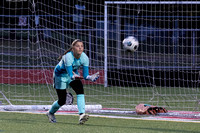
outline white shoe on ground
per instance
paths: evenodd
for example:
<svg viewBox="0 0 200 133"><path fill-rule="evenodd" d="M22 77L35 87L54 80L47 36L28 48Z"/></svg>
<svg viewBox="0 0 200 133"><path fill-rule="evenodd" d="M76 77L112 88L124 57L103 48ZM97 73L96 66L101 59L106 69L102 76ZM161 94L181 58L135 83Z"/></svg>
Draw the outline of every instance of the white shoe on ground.
<svg viewBox="0 0 200 133"><path fill-rule="evenodd" d="M54 114L52 114L48 111L46 114L47 118L48 116L49 122L53 123L56 123L56 119Z"/></svg>
<svg viewBox="0 0 200 133"><path fill-rule="evenodd" d="M79 124L83 124L89 119L89 115L84 113L82 115L81 113L79 120Z"/></svg>

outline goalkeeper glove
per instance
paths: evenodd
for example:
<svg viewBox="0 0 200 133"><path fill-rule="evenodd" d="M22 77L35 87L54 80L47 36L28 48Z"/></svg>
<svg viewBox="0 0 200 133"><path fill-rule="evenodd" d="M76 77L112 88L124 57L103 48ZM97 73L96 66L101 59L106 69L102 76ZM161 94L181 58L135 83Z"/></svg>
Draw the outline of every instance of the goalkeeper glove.
<svg viewBox="0 0 200 133"><path fill-rule="evenodd" d="M99 78L99 72L96 73L92 75L89 75L85 78L88 80L90 80L94 82L95 81Z"/></svg>

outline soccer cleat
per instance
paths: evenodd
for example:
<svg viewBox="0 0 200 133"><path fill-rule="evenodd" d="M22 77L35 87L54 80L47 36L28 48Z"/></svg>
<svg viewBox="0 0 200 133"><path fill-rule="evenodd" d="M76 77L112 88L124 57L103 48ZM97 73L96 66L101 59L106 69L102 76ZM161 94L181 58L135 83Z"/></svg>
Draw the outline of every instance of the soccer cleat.
<svg viewBox="0 0 200 133"><path fill-rule="evenodd" d="M52 114L49 112L46 113L47 118L48 116L49 122L54 123L56 123L56 119L54 114Z"/></svg>
<svg viewBox="0 0 200 133"><path fill-rule="evenodd" d="M89 115L84 113L82 115L81 113L79 120L79 124L83 124L89 119Z"/></svg>

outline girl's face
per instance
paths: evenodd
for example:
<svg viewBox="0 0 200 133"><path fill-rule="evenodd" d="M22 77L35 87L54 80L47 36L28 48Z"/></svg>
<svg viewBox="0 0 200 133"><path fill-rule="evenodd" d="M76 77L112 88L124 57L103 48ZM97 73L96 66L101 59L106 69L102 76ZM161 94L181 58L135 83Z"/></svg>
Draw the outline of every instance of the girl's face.
<svg viewBox="0 0 200 133"><path fill-rule="evenodd" d="M84 49L84 47L83 42L78 42L72 47L74 48L72 48L75 55L81 55Z"/></svg>

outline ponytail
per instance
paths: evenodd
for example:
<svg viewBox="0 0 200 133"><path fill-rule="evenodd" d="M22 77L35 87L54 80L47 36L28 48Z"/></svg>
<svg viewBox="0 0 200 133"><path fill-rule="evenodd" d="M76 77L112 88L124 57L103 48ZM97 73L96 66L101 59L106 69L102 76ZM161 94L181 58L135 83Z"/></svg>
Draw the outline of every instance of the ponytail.
<svg viewBox="0 0 200 133"><path fill-rule="evenodd" d="M72 47L70 47L70 48L66 50L63 54L58 57L58 61L60 61L61 60L63 55L64 55L72 50Z"/></svg>
<svg viewBox="0 0 200 133"><path fill-rule="evenodd" d="M72 43L69 49L66 50L63 54L58 57L58 61L60 61L62 58L62 56L71 51L73 46L78 42L83 42L81 40L77 39L75 39Z"/></svg>

